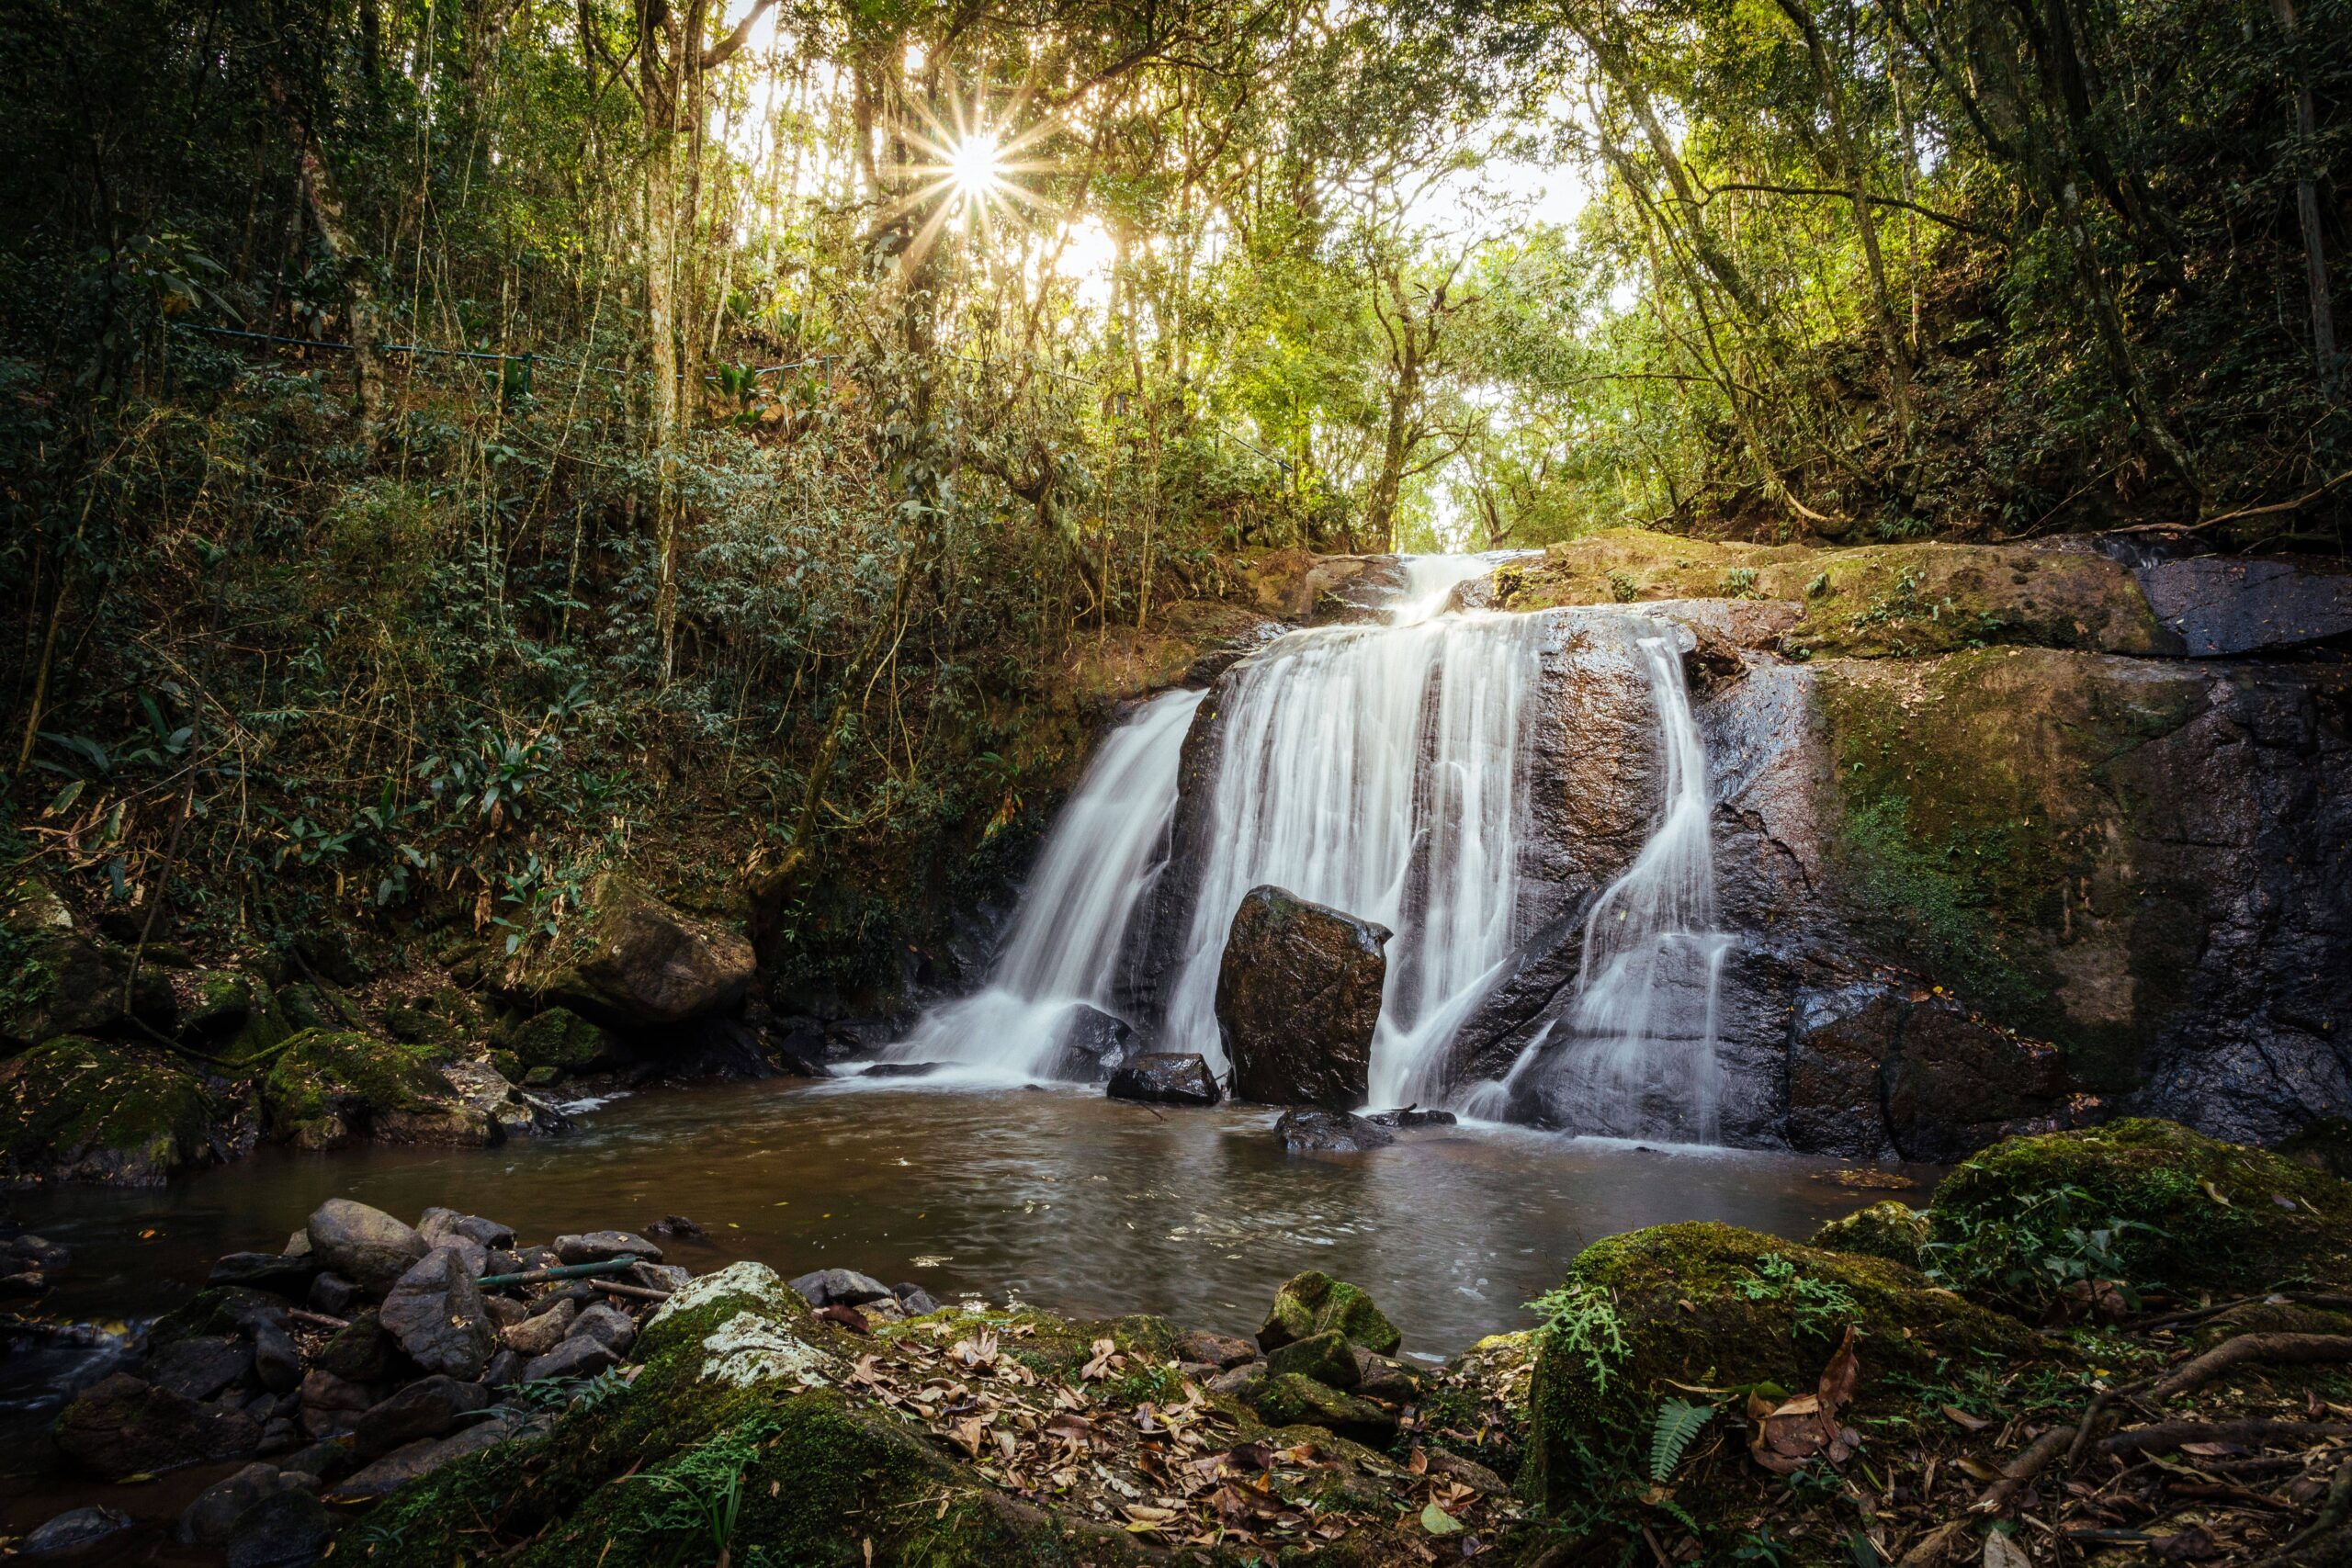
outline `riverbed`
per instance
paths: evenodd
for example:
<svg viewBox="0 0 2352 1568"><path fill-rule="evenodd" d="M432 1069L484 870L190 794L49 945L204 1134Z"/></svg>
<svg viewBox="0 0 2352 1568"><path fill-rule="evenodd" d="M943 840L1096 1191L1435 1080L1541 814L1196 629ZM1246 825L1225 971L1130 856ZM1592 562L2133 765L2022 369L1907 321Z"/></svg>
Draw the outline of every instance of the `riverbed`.
<svg viewBox="0 0 2352 1568"><path fill-rule="evenodd" d="M1084 1316L1141 1311L1235 1333L1253 1330L1279 1281L1310 1267L1363 1283L1405 1333L1407 1352L1440 1358L1527 1320L1521 1304L1550 1286L1579 1247L1605 1235L1664 1222L1711 1218L1793 1238L1883 1195L1831 1162L1775 1154L1662 1149L1503 1127L1414 1128L1391 1146L1351 1156L1286 1156L1265 1108L1155 1109L1082 1090L842 1081L715 1084L629 1096L576 1111L570 1134L482 1149L373 1147L308 1156L271 1150L162 1190L85 1189L12 1194L6 1207L19 1224L74 1248L74 1266L37 1308L44 1317L99 1321L148 1317L187 1297L221 1253L277 1249L325 1197L353 1197L413 1221L427 1205L456 1206L503 1221L527 1238L684 1215L706 1229L708 1241L669 1244L673 1260L700 1271L738 1258L758 1259L789 1275L836 1265L923 1286L943 1302L971 1293Z"/></svg>

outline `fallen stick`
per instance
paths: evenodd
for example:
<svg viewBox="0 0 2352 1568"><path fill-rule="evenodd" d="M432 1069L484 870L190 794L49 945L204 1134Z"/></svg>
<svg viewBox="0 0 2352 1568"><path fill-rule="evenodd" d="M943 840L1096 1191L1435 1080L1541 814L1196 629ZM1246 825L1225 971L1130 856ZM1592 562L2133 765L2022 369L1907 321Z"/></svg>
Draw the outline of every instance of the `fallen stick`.
<svg viewBox="0 0 2352 1568"><path fill-rule="evenodd" d="M335 1331L340 1331L350 1326L348 1320L300 1308L288 1308L288 1315L292 1320L311 1326Z"/></svg>
<svg viewBox="0 0 2352 1568"><path fill-rule="evenodd" d="M639 1258L616 1258L584 1264L556 1266L519 1272L479 1277L475 1282L478 1288L491 1289L620 1273L633 1268Z"/></svg>
<svg viewBox="0 0 2352 1568"><path fill-rule="evenodd" d="M2352 1336L2287 1333L2258 1333L2235 1337L2168 1372L2153 1386L2150 1398L2162 1401L2206 1385L2245 1362L2260 1361L2284 1365L2352 1361Z"/></svg>
<svg viewBox="0 0 2352 1568"><path fill-rule="evenodd" d="M2187 1442L2262 1443L2275 1441L2300 1441L2352 1436L2352 1424L2337 1422L2317 1423L2268 1419L2248 1419L2211 1423L2177 1421L2122 1430L2098 1442L2099 1452L2113 1454L2172 1451Z"/></svg>
<svg viewBox="0 0 2352 1568"><path fill-rule="evenodd" d="M592 1289L629 1299L665 1303L673 1292L645 1287L616 1283L602 1279L592 1280Z"/></svg>

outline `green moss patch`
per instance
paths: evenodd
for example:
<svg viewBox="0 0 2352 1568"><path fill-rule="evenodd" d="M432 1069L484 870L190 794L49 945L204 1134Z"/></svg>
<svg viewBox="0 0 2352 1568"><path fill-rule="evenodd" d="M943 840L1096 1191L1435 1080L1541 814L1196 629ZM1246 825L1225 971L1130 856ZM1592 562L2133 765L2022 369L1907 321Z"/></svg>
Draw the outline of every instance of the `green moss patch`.
<svg viewBox="0 0 2352 1568"><path fill-rule="evenodd" d="M2254 1292L2297 1280L2334 1284L2352 1281L2352 1184L2265 1151L2217 1142L2167 1122L2129 1119L2092 1130L2007 1139L1961 1165L1938 1187L1929 1208L1928 1267L1956 1288L2031 1305L2052 1299L2075 1279L2101 1278L2173 1292L2210 1290Z"/></svg>
<svg viewBox="0 0 2352 1568"><path fill-rule="evenodd" d="M5 1146L7 1176L13 1182L47 1179L136 1184L158 1184L174 1171L212 1159L211 1126L221 1106L197 1072L159 1052L77 1037L62 1037L32 1047L0 1067L0 1146Z"/></svg>
<svg viewBox="0 0 2352 1568"><path fill-rule="evenodd" d="M612 1032L564 1008L552 1008L510 1023L500 1032L500 1044L526 1068L548 1067L571 1072L583 1072L617 1059L618 1042Z"/></svg>
<svg viewBox="0 0 2352 1568"><path fill-rule="evenodd" d="M452 1109L453 1089L435 1065L441 1054L430 1047L396 1044L356 1031L311 1029L289 1038L262 1080L261 1090L271 1135L301 1147L330 1147L397 1117L441 1117Z"/></svg>

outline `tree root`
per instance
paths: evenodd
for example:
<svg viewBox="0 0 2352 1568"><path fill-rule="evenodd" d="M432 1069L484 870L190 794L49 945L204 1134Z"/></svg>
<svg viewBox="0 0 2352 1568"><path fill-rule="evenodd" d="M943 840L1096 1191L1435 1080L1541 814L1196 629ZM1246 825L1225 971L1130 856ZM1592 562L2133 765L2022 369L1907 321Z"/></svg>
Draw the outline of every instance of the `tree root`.
<svg viewBox="0 0 2352 1568"><path fill-rule="evenodd" d="M2151 1398L2160 1401L2202 1387L2245 1362L2257 1361L2286 1365L2352 1361L2352 1336L2290 1333L2257 1333L2240 1336L2228 1340L2165 1374L2152 1386Z"/></svg>
<svg viewBox="0 0 2352 1568"><path fill-rule="evenodd" d="M1995 1515L2005 1512L2017 1496L2052 1461L2070 1447L2079 1429L2074 1426L2063 1426L2046 1431L2002 1468L1999 1477L1971 1507L1971 1513Z"/></svg>
<svg viewBox="0 0 2352 1568"><path fill-rule="evenodd" d="M2283 1441L2312 1441L2352 1435L2352 1423L2319 1423L2263 1419L2218 1422L2175 1421L2124 1430L2097 1442L2098 1452L2113 1455L2171 1451L2188 1442L2263 1443Z"/></svg>
<svg viewBox="0 0 2352 1568"><path fill-rule="evenodd" d="M2310 1526L2287 1540L2278 1551L2260 1560L2254 1568L2312 1568L2320 1563L2341 1562L2352 1556L2352 1537L2343 1533L2347 1518L2352 1518L2352 1457L2340 1463L2332 1479L2320 1513Z"/></svg>

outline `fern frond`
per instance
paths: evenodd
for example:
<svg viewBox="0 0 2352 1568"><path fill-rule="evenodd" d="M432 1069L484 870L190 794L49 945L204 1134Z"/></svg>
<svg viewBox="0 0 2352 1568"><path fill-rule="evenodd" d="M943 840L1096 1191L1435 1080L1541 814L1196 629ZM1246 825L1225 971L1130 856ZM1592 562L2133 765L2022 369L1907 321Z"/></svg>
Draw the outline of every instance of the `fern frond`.
<svg viewBox="0 0 2352 1568"><path fill-rule="evenodd" d="M1653 1433L1650 1452L1650 1470L1653 1482L1661 1484L1668 1479L1692 1442L1716 1412L1712 1404L1695 1404L1678 1398L1669 1398L1660 1406Z"/></svg>

